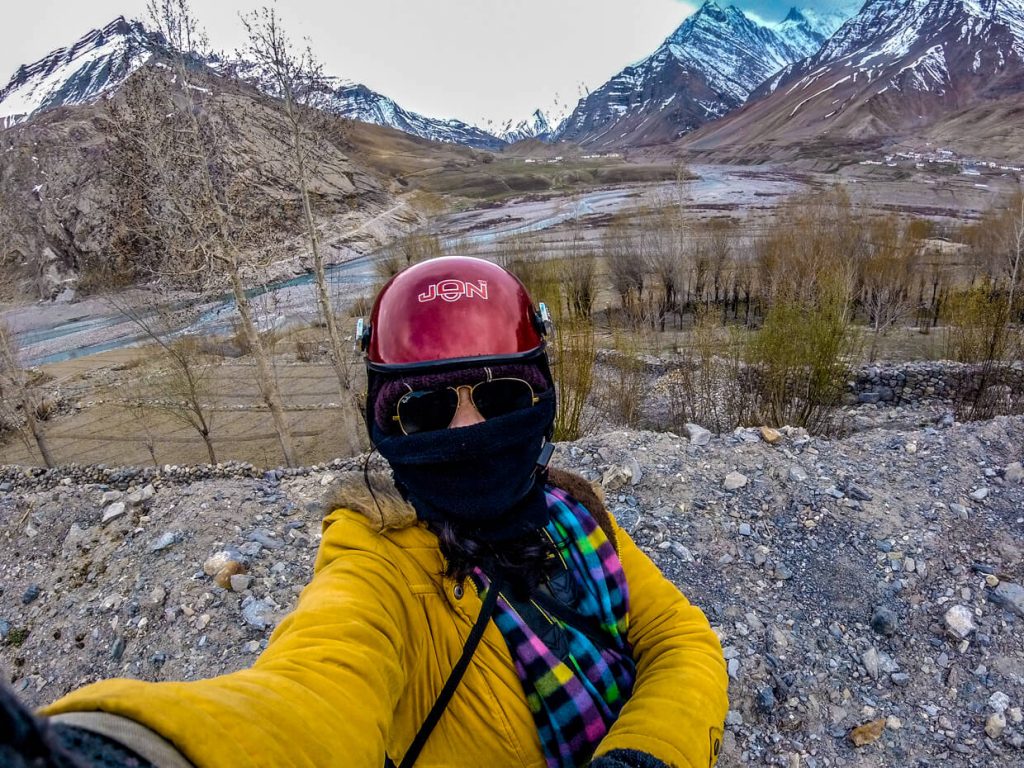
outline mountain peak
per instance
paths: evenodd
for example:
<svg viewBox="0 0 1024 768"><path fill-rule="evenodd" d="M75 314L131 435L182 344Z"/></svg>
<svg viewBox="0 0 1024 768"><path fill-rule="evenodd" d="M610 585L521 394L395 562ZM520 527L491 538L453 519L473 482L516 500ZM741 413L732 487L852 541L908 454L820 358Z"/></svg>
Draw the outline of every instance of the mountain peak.
<svg viewBox="0 0 1024 768"><path fill-rule="evenodd" d="M161 42L159 36L148 32L140 22L118 16L104 27L91 30L70 46L58 48L36 62L21 65L0 93L0 126L6 126L24 119L35 112L48 107L89 102L118 85L150 58L155 47Z"/></svg>
<svg viewBox="0 0 1024 768"><path fill-rule="evenodd" d="M789 12L783 20L783 23L790 22L798 23L807 21L806 17L803 11L794 6L790 8Z"/></svg>

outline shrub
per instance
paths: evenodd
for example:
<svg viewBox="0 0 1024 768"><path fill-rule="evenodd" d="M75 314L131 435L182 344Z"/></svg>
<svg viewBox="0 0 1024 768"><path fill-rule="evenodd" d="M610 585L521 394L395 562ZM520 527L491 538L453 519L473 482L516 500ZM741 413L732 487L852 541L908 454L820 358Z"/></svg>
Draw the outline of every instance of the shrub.
<svg viewBox="0 0 1024 768"><path fill-rule="evenodd" d="M747 352L749 384L755 392L757 413L762 423L777 427L787 425L803 427L814 433L827 434L835 430L836 407L840 404L848 374L848 361L855 352L856 342L850 323L848 294L834 289L813 300L790 299L776 300L769 311L763 327L752 336Z"/></svg>
<svg viewBox="0 0 1024 768"><path fill-rule="evenodd" d="M550 347L552 370L559 398L554 435L556 441L569 441L578 439L585 434L587 425L584 418L586 404L593 388L596 353L594 326L589 317L572 317L564 314L560 322L556 321L555 331Z"/></svg>

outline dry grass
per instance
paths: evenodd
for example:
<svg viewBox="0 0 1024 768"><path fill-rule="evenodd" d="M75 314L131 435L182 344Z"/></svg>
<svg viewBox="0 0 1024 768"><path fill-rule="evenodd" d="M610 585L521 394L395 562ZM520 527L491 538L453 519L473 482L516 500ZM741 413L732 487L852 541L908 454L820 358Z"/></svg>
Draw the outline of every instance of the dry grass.
<svg viewBox="0 0 1024 768"><path fill-rule="evenodd" d="M96 356L46 367L56 377L65 395L78 406L71 415L59 416L44 426L57 463L126 465L206 463L208 453L195 430L157 407L131 408L132 396L139 392L158 397L161 389L159 378L167 374L149 362L132 367L129 371L113 372L119 361L137 360L138 350L123 350L116 354ZM261 466L281 465L280 444L256 384L252 363L243 359L226 361L217 368L216 379L211 385L210 411L214 414L212 437L219 460L242 460ZM295 438L297 453L303 463L323 462L346 454L347 442L335 427L341 420L336 376L330 363L296 363L284 355L277 360L277 373L284 398L285 413ZM17 440L0 446L0 463L37 465L38 457Z"/></svg>

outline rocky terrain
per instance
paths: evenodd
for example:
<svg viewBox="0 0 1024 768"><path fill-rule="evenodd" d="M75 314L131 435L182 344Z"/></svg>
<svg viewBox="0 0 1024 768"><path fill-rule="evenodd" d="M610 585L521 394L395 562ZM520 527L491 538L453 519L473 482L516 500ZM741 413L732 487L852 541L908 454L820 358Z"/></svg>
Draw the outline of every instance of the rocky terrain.
<svg viewBox="0 0 1024 768"><path fill-rule="evenodd" d="M704 609L721 637L731 676L731 705L721 766L1011 766L1024 764L1024 552L1024 469L1024 416L960 425L948 417L918 430L872 427L839 441L809 436L798 430L747 429L716 437L692 425L685 434L611 431L559 446L555 461L603 485L611 510L671 579ZM260 472L247 465L129 469L71 467L47 472L16 467L0 468L0 670L27 702L38 706L83 683L110 676L168 679L215 675L250 664L309 577L318 542L323 496L343 471L361 467L358 459L298 470ZM886 404L858 406L885 426Z"/></svg>

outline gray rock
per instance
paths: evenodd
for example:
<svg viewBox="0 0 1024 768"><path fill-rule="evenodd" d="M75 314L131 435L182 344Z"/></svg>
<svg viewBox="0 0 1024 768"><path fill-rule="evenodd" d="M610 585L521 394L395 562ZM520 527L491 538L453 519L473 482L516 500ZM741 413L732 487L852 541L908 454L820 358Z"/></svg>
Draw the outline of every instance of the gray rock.
<svg viewBox="0 0 1024 768"><path fill-rule="evenodd" d="M748 523L741 523L738 529L740 535L745 536L752 536L753 534L751 527Z"/></svg>
<svg viewBox="0 0 1024 768"><path fill-rule="evenodd" d="M262 529L256 529L248 534L247 540L251 542L255 542L268 549L273 550L277 550L281 549L286 545L281 541L273 537L269 532Z"/></svg>
<svg viewBox="0 0 1024 768"><path fill-rule="evenodd" d="M973 619L973 615L970 609L962 605L955 605L948 609L944 615L944 619L947 629L954 635L962 639L966 638L977 629Z"/></svg>
<svg viewBox="0 0 1024 768"><path fill-rule="evenodd" d="M994 589L992 593L993 602L997 603L1020 616L1024 617L1024 587L1018 584L1007 581L1001 581Z"/></svg>
<svg viewBox="0 0 1024 768"><path fill-rule="evenodd" d="M863 404L877 404L881 399L881 393L877 392L861 392L858 397L858 401Z"/></svg>
<svg viewBox="0 0 1024 768"><path fill-rule="evenodd" d="M684 432L692 445L701 446L705 446L709 444L713 434L708 430L694 423L687 423L684 427Z"/></svg>
<svg viewBox="0 0 1024 768"><path fill-rule="evenodd" d="M989 705L994 712L1003 713L1009 708L1010 703L1010 699L1008 695L1001 691L997 691L990 696L988 702Z"/></svg>
<svg viewBox="0 0 1024 768"><path fill-rule="evenodd" d="M150 547L150 552L159 552L169 548L184 538L182 531L167 531L157 538Z"/></svg>
<svg viewBox="0 0 1024 768"><path fill-rule="evenodd" d="M0 485L0 492L9 492L13 489L12 483L8 482L2 482Z"/></svg>
<svg viewBox="0 0 1024 768"><path fill-rule="evenodd" d="M790 580L793 576L793 572L785 563L776 563L774 570L774 578L781 580Z"/></svg>
<svg viewBox="0 0 1024 768"><path fill-rule="evenodd" d="M1004 479L1009 483L1013 483L1020 484L1024 483L1024 465L1020 462L1016 462L1008 465L1004 470Z"/></svg>
<svg viewBox="0 0 1024 768"><path fill-rule="evenodd" d="M987 498L989 494L990 490L986 487L982 487L973 491L969 494L972 499L976 501L981 501Z"/></svg>
<svg viewBox="0 0 1024 768"><path fill-rule="evenodd" d="M740 666L740 662L738 658L733 658L728 660L727 665L727 669L729 677L733 679L737 678L739 674Z"/></svg>
<svg viewBox="0 0 1024 768"><path fill-rule="evenodd" d="M861 501L869 501L873 500L873 496L863 489L856 485L851 483L846 486L846 493L850 498Z"/></svg>
<svg viewBox="0 0 1024 768"><path fill-rule="evenodd" d="M230 582L231 590L235 592L243 592L248 589L252 582L252 577L247 574L235 574L230 576Z"/></svg>
<svg viewBox="0 0 1024 768"><path fill-rule="evenodd" d="M726 490L731 491L737 490L747 485L748 481L747 477L741 473L733 471L729 473L725 478L723 484Z"/></svg>
<svg viewBox="0 0 1024 768"><path fill-rule="evenodd" d="M800 483L805 482L808 478L808 473L803 468L798 465L791 465L788 471L788 476L790 481Z"/></svg>
<svg viewBox="0 0 1024 768"><path fill-rule="evenodd" d="M884 636L891 636L896 633L898 626L898 616L894 611L884 606L877 606L870 619L870 627L877 633Z"/></svg>
<svg viewBox="0 0 1024 768"><path fill-rule="evenodd" d="M112 490L102 493L102 503L105 505L119 500L122 496L122 492L117 490Z"/></svg>
<svg viewBox="0 0 1024 768"><path fill-rule="evenodd" d="M124 638L120 635L117 635L110 647L110 658L114 661L120 661L124 653L126 645Z"/></svg>
<svg viewBox="0 0 1024 768"><path fill-rule="evenodd" d="M259 542L251 541L238 547L239 554L245 557L251 558L259 555L263 548Z"/></svg>
<svg viewBox="0 0 1024 768"><path fill-rule="evenodd" d="M242 616L244 621L251 626L261 630L265 629L272 624L273 607L267 602L250 596L243 599L242 608Z"/></svg>
<svg viewBox="0 0 1024 768"><path fill-rule="evenodd" d="M631 457L624 462L624 468L630 473L629 485L634 486L639 484L643 477L643 472L638 462L635 458Z"/></svg>
<svg viewBox="0 0 1024 768"><path fill-rule="evenodd" d="M908 685L911 677L908 674L900 672L890 674L890 679L894 685L902 687Z"/></svg>
<svg viewBox="0 0 1024 768"><path fill-rule="evenodd" d="M695 559L690 550L685 546L677 542L672 542L671 547L672 551L685 563L691 563L695 561Z"/></svg>
<svg viewBox="0 0 1024 768"><path fill-rule="evenodd" d="M776 697L772 688L766 685L761 687L758 691L756 700L758 708L765 714L769 714L775 707L777 703Z"/></svg>
<svg viewBox="0 0 1024 768"><path fill-rule="evenodd" d="M877 650L873 646L862 654L861 658L861 662L870 677L874 680L878 679L880 670L879 657Z"/></svg>
<svg viewBox="0 0 1024 768"><path fill-rule="evenodd" d="M102 524L106 524L123 516L126 512L126 503L118 501L111 504L104 510L101 522Z"/></svg>
<svg viewBox="0 0 1024 768"><path fill-rule="evenodd" d="M22 595L21 601L23 605L28 605L33 602L38 598L42 591L41 587L37 584L31 584L24 592Z"/></svg>
<svg viewBox="0 0 1024 768"><path fill-rule="evenodd" d="M632 480L632 473L625 466L613 466L604 473L601 480L602 487L608 491L617 491Z"/></svg>
<svg viewBox="0 0 1024 768"><path fill-rule="evenodd" d="M11 629L11 625L9 621L0 618L0 642L6 641Z"/></svg>

